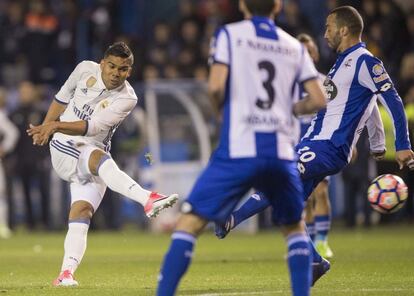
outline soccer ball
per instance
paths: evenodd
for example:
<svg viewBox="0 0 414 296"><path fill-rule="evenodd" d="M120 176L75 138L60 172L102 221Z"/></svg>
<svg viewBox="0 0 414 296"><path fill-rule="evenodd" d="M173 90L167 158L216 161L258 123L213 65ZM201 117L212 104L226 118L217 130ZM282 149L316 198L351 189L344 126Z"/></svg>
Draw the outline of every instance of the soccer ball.
<svg viewBox="0 0 414 296"><path fill-rule="evenodd" d="M372 181L368 189L368 199L372 207L377 211L384 214L387 214L395 212L403 207L408 195L408 189L406 185L403 180L399 177L395 175L389 174L385 174L379 176Z"/></svg>

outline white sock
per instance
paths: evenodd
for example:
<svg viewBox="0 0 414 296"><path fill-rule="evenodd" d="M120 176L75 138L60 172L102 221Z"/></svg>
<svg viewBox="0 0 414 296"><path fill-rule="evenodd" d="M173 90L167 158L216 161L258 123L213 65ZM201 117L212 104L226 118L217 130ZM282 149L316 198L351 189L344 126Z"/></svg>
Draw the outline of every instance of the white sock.
<svg viewBox="0 0 414 296"><path fill-rule="evenodd" d="M144 189L125 173L119 169L117 165L112 158L107 158L101 165L98 169L98 174L109 188L114 191L119 193L139 203L144 207L151 193L150 191Z"/></svg>
<svg viewBox="0 0 414 296"><path fill-rule="evenodd" d="M89 224L85 223L73 222L69 222L68 227L68 231L65 239L64 246L64 254L62 266L61 271L69 270L73 273L75 272L81 261L85 252L87 243L87 235Z"/></svg>

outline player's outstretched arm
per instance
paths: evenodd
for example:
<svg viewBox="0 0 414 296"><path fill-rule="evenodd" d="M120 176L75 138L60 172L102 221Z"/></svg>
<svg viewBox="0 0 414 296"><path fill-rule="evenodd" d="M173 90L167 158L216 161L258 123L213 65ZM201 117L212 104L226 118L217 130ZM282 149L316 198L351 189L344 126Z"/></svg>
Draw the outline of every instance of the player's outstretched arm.
<svg viewBox="0 0 414 296"><path fill-rule="evenodd" d="M411 149L411 146L408 134L408 125L402 101L400 97L391 82L386 82L380 89L378 92L378 96L381 101L386 108L394 123L396 155L395 156L400 169L401 169L406 165L410 170L414 170L414 153Z"/></svg>
<svg viewBox="0 0 414 296"><path fill-rule="evenodd" d="M394 124L395 138L395 142L396 152L395 157L400 169L403 169L404 166L407 166L410 170L414 170L414 153L411 149L411 146L408 134L408 125L403 106L402 101L392 84L385 84L386 87L383 86L378 96L381 101L387 108L386 108L389 114L392 119Z"/></svg>
<svg viewBox="0 0 414 296"><path fill-rule="evenodd" d="M358 79L361 85L371 90L375 94L376 94L381 102L386 108L393 122L395 133L395 138L396 160L402 169L406 164L412 171L414 168L414 154L411 148L408 132L408 126L403 104L401 99L394 87L393 83L380 60L375 57L369 55L365 55L361 66Z"/></svg>
<svg viewBox="0 0 414 296"><path fill-rule="evenodd" d="M304 98L295 104L293 108L293 112L295 115L299 115L312 114L325 107L326 105L326 96L320 83L319 79L315 78L304 82L304 88L308 95Z"/></svg>

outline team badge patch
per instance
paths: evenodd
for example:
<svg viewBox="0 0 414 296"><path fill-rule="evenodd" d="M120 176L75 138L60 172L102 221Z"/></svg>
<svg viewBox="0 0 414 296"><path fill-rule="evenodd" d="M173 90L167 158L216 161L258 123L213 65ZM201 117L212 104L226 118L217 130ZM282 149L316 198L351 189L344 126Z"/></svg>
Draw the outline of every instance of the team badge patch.
<svg viewBox="0 0 414 296"><path fill-rule="evenodd" d="M109 106L109 102L107 100L103 100L105 101L102 101L101 105L102 109L104 109Z"/></svg>
<svg viewBox="0 0 414 296"><path fill-rule="evenodd" d="M86 85L88 88L92 87L97 81L98 80L94 77L92 76L87 80Z"/></svg>
<svg viewBox="0 0 414 296"><path fill-rule="evenodd" d="M374 75L378 76L384 73L385 71L382 65L381 64L377 64L373 66L372 71Z"/></svg>
<svg viewBox="0 0 414 296"><path fill-rule="evenodd" d="M372 73L376 76L374 77L373 78L374 82L377 83L381 82L389 78L387 73L382 65L383 64L375 64L372 68Z"/></svg>

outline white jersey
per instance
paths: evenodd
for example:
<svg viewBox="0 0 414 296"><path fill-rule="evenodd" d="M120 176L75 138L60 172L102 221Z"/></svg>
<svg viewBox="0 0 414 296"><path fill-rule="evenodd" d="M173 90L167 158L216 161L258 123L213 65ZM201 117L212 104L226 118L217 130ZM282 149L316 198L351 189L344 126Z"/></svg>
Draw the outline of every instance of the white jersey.
<svg viewBox="0 0 414 296"><path fill-rule="evenodd" d="M84 61L79 63L55 97L57 101L64 104L68 104L64 112L60 117L60 120L70 122L82 120L87 121L87 130L85 136L72 136L59 133L55 133L53 139L59 141L68 141L81 142L96 146L108 152L110 149L111 139L116 129L135 106L137 102L137 97L133 89L127 81L116 89L107 90L102 80L100 65L91 61Z"/></svg>
<svg viewBox="0 0 414 296"><path fill-rule="evenodd" d="M236 158L255 157L276 157L289 160L295 159L294 146L296 142L296 137L292 130L297 124L292 112L292 108L298 97L296 92L298 84L310 79L315 79L318 74L308 53L300 42L281 29L277 27L271 19L263 17L254 17L250 20L246 20L226 25L218 31L212 43L210 63L221 63L229 66L229 74L226 89L223 110L223 120L220 144L216 152L224 157Z"/></svg>

